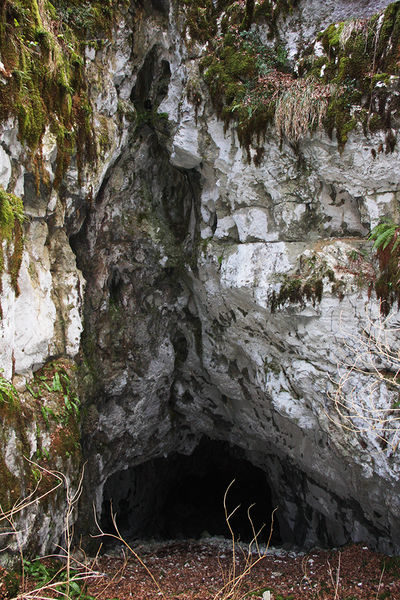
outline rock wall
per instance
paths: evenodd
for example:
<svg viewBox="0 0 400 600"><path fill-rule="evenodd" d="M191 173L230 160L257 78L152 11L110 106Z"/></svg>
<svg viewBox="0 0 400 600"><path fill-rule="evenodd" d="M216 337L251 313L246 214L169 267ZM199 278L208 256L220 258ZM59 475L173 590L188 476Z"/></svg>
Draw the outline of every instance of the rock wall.
<svg viewBox="0 0 400 600"><path fill-rule="evenodd" d="M6 268L3 272L1 350L4 373L22 391L36 369L53 357L76 357L82 403L82 450L87 466L77 532L85 535L92 531L92 501L100 515L103 509L103 492L112 497L112 484L139 465L176 453L190 455L204 438L228 443L267 475L283 541L305 546L363 541L383 551L399 551L399 498L396 415L397 388L354 369L344 383L343 396L335 396L340 378L364 351L364 341L379 335L380 307L370 286L378 268L365 237L383 216L398 219L397 129L392 125L390 152L387 148L388 129L366 133L354 125L344 145L322 129L304 134L295 142L282 136L272 124L248 146L241 144L236 123L219 120L200 64L207 47L189 36L183 7L155 1L144 6L136 2L119 14L111 44L86 49L86 72L92 96L94 129L98 137L98 162L84 163L81 176L73 159L58 189L53 187L56 146L50 132L43 138L43 155L50 183L38 187L24 147L17 141L15 121L3 124L1 186L23 197L26 217L18 297ZM289 57L295 57L332 18L327 6L303 1L287 16L278 18L276 35L287 43ZM385 7L388 2L335 3L334 19L362 19ZM51 517L58 524L55 533L43 536L43 548L60 538L60 523L53 510ZM16 453L9 439L2 450L10 472L9 456ZM397 368L384 359L375 364L382 374ZM268 23L254 25L268 44ZM391 329L398 325L397 310L392 309ZM389 332L389 342L396 353L396 333ZM75 480L78 468L69 467ZM370 422L378 412L381 422Z"/></svg>
<svg viewBox="0 0 400 600"><path fill-rule="evenodd" d="M115 26L116 42L112 49L99 41L100 49L85 48L86 73L93 95L92 126L102 134L97 136L96 159L82 165L77 154L73 155L62 181L57 183L59 165L63 159L61 146L49 123L43 131L39 150L31 147L21 131L19 115L11 116L1 123L0 168L1 210L0 225L1 252L0 389L0 406L3 427L0 445L1 461L0 469L2 518L2 562L9 564L18 561L20 548L26 556L43 554L64 543L67 494L73 496L78 487L82 469L80 430L82 407L77 388L78 377L76 359L80 351L85 283L69 241L70 235L80 228L93 197L97 195L109 167L116 159L124 142L129 115L124 103L129 94L126 90L125 60L130 51L129 33L123 20L122 30ZM7 236L7 219L8 199L23 198L22 236ZM4 93L9 94L10 78L14 77L1 61L1 107L4 114ZM21 32L27 34L20 14L8 14L8 10L17 10L16 4L3 13L2 27L7 26L7 19L19 17ZM54 33L46 19L46 34L50 40ZM13 278L13 263L17 261L17 282ZM63 473L61 481L53 472ZM11 514L14 530L8 518ZM29 502L40 497L40 502ZM3 62L9 57L2 54ZM71 135L76 135L73 125Z"/></svg>

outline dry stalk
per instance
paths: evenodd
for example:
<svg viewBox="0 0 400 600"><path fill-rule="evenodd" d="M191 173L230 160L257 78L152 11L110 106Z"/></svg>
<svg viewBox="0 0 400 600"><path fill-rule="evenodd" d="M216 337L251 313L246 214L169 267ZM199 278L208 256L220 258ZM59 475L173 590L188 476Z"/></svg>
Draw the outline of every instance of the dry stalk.
<svg viewBox="0 0 400 600"><path fill-rule="evenodd" d="M111 515L112 523L115 529L116 534L109 533L105 533L102 529L98 521L96 512L94 507L94 517L95 523L100 533L92 536L93 538L108 537L116 540L123 544L129 552L139 563L145 570L153 582L162 598L166 598L161 588L154 575L141 558L130 545L122 536L118 528L116 521L116 513L114 513L111 506Z"/></svg>
<svg viewBox="0 0 400 600"><path fill-rule="evenodd" d="M321 128L323 120L326 114L329 99L332 94L331 86L325 85L312 80L305 81L301 80L295 80L279 97L276 104L275 117L274 116L276 129L289 140L295 142L308 133L313 131L317 128Z"/></svg>
<svg viewBox="0 0 400 600"><path fill-rule="evenodd" d="M385 570L385 564L384 562L381 572L379 582L376 595L376 600L378 600L380 588L381 588L383 577Z"/></svg>
<svg viewBox="0 0 400 600"><path fill-rule="evenodd" d="M123 553L124 557L124 560L122 565L113 575L99 593L98 596L102 598L105 597L105 593L109 587L117 581L119 582L122 579L128 563L128 556L126 552Z"/></svg>
<svg viewBox="0 0 400 600"><path fill-rule="evenodd" d="M74 495L71 491L68 480L64 477L66 492L67 508L65 516L65 526L64 526L66 546L65 550L66 556L66 572L67 576L66 587L66 596L69 598L71 573L71 553L73 533L73 525L71 522L72 515L82 493L82 486L84 471L84 469L82 469L77 489Z"/></svg>
<svg viewBox="0 0 400 600"><path fill-rule="evenodd" d="M300 585L301 586L303 581L305 581L310 589L311 589L312 583L308 575L307 568L308 557L306 556L304 556L302 560L302 568L303 576Z"/></svg>
<svg viewBox="0 0 400 600"><path fill-rule="evenodd" d="M26 457L23 458L38 470L40 476L32 492L26 497L18 499L10 509L6 510L0 505L0 523L6 521L10 527L9 531L2 532L2 535L11 536L15 538L21 563L22 577L22 586L24 589L25 579L22 545L20 539L20 533L17 529L15 522L16 516L21 512L27 509L34 504L36 504L57 490L63 483L63 477L61 473L54 471L50 471L32 461ZM49 475L55 479L57 483L49 490L37 496L37 493L43 478L43 474ZM8 546L1 551L7 550L11 546Z"/></svg>
<svg viewBox="0 0 400 600"><path fill-rule="evenodd" d="M26 497L17 501L11 509L5 511L0 506L0 522L5 520L9 523L11 530L6 534L15 535L19 549L22 571L22 592L12 600L54 600L55 595L70 598L70 587L73 582L83 582L87 579L100 576L92 568L77 561L72 555L71 550L73 533L72 518L73 512L82 492L83 470L81 474L76 492L72 493L67 477L58 471L51 471L26 458L26 460L40 472L40 478L34 490ZM26 583L22 548L15 522L15 518L17 514L42 500L57 490L62 484L66 490L66 501L67 505L64 520L64 535L66 543L66 548L60 548L61 552L59 555L52 555L47 558L62 558L66 564L47 582L32 590L26 590ZM44 475L52 477L57 482L50 490L37 496L39 487ZM72 564L77 572L71 575ZM65 591L60 590L60 586L65 586ZM65 573L64 577L60 576Z"/></svg>
<svg viewBox="0 0 400 600"><path fill-rule="evenodd" d="M355 336L346 331L343 347L346 356L339 361L338 367L339 377L332 380L336 390L329 395L333 401L338 418L328 417L345 430L356 434L371 433L385 446L390 446L394 453L400 442L400 409L398 405L400 393L400 349L393 348L393 338L400 336L400 327L389 328L390 318L380 318L375 323L368 319L362 335ZM363 376L365 383L360 387L359 375Z"/></svg>
<svg viewBox="0 0 400 600"><path fill-rule="evenodd" d="M224 495L224 505L225 519L231 536L232 546L232 565L227 574L222 568L223 578L225 582L218 592L214 595L213 600L241 600L248 593L240 591L243 585L246 577L259 562L264 559L269 548L273 532L274 514L277 509L275 508L271 515L271 525L268 540L264 551L261 553L258 540L261 533L265 526L264 524L257 532L250 514L251 509L254 505L250 506L247 512L248 518L252 529L253 537L249 544L246 552L240 547L244 560L244 566L241 567L238 574L236 565L237 551L237 547L235 535L230 520L237 510L239 506L229 513L226 502L228 493L235 481L234 479L229 485ZM255 544L257 551L257 555L254 559L252 548Z"/></svg>
<svg viewBox="0 0 400 600"><path fill-rule="evenodd" d="M340 576L341 558L341 554L339 551L338 556L338 565L336 569L336 573L334 577L332 568L329 561L328 562L328 571L335 594L333 600L338 600L339 598L339 590Z"/></svg>

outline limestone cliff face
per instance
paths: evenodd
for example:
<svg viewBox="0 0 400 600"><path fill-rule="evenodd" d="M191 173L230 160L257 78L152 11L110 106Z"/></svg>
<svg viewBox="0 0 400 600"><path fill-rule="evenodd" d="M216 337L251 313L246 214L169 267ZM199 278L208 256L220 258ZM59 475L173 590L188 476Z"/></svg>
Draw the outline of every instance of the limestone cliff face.
<svg viewBox="0 0 400 600"><path fill-rule="evenodd" d="M353 371L345 383L341 419L334 401L338 381L362 351L366 333L376 334L380 317L378 300L369 292L378 268L365 235L384 217L398 219L398 151L395 113L389 127L366 131L354 124L339 136L329 136L322 127L295 140L284 137L272 123L244 145L236 120L223 120L204 71L205 44L189 29L189 7L154 1L143 6L136 2L118 16L111 44L86 50L86 69L94 111L93 122L98 135L98 163L86 163L79 178L73 161L57 191L53 186L56 145L50 133L43 139L43 152L50 183L37 188L24 148L17 140L14 121L3 124L0 185L25 199L24 247L17 296L7 269L3 272L1 350L4 375L22 390L34 371L53 357L79 357L79 384L83 402L82 451L88 464L77 529L89 533L93 498L100 514L105 496L129 501L144 519L147 488L129 492L110 483L140 464L177 452L188 456L204 438L227 442L267 475L283 541L304 545L365 541L384 551L399 551L400 541L399 467L395 413L397 390L381 381L373 386L370 374ZM287 44L289 58L297 63L305 42L318 54L317 34L334 20L355 19L356 24L385 8L387 2L350 2L329 4L302 1L288 15L278 15L272 33ZM267 46L271 44L267 19L249 26ZM3 443L6 467L15 448L11 438ZM59 523L53 535L43 535L42 546L53 543L60 534ZM383 424L371 424L371 410L379 411ZM397 311L392 308L391 328L398 325ZM392 332L389 342L396 349L396 334ZM391 369L384 358L377 368ZM71 478L77 465L69 464Z"/></svg>

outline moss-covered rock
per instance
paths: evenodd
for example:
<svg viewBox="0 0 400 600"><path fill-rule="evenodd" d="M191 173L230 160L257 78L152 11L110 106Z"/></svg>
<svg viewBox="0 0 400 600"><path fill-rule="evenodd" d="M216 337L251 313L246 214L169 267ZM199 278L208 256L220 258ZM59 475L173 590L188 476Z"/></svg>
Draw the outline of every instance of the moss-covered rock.
<svg viewBox="0 0 400 600"><path fill-rule="evenodd" d="M321 302L324 289L324 283L334 283L336 279L334 271L328 267L327 263L317 255L307 257L300 257L299 268L295 274L286 274L281 277L280 286L278 290L273 290L269 297L271 312L275 312L279 309L289 304L299 304L303 307L307 301L312 303L314 307Z"/></svg>
<svg viewBox="0 0 400 600"><path fill-rule="evenodd" d="M10 526L4 516L10 510L14 510L14 523L19 527L20 519L29 520L29 527L19 541L25 551L28 547L30 552L37 552L51 543L57 544L62 533L64 514L66 508L63 476L67 478L72 490L77 484L80 476L81 458L80 431L80 403L76 391L77 387L74 362L66 358L60 358L44 365L33 377L24 390L18 391L12 384L0 376L0 388L3 392L0 399L0 414L2 421L2 430L0 438L0 502L1 510L0 529ZM12 549L17 547L16 536L8 535L1 541L2 549L7 545ZM31 502L22 514L18 509L31 494L30 499L41 498L39 503ZM51 520L54 529L51 533L44 526L43 520L50 525ZM7 554L2 559L7 559Z"/></svg>
<svg viewBox="0 0 400 600"><path fill-rule="evenodd" d="M318 36L317 41L321 43L324 51L324 56L309 55L305 53L300 71L304 78L311 74L323 83L335 86L329 104L325 125L331 135L335 130L339 146L343 148L350 132L358 125L362 126L366 135L379 130L390 131L398 119L400 106L399 95L399 75L400 19L400 2L393 2L379 15L375 15L369 19L349 21L331 25ZM393 148L393 144L387 141L385 151L390 152Z"/></svg>
<svg viewBox="0 0 400 600"><path fill-rule="evenodd" d="M21 0L12 0L4 4L0 12L0 73L2 78L0 85L0 121L12 116L17 119L20 140L29 148L34 159L38 177L41 173L41 145L46 126L57 136L58 147L56 177L55 184L59 183L75 149L79 158L78 167L82 164L83 158L94 159L94 134L91 119L92 109L84 73L84 56L86 45L94 43L111 34L113 16L119 3L115 0L101 2L94 0L74 0L70 2L59 0L42 2Z"/></svg>
<svg viewBox="0 0 400 600"><path fill-rule="evenodd" d="M19 272L22 260L23 244L23 238L22 225L24 217L24 212L22 200L14 194L8 193L0 185L0 292L1 290L1 276L3 272L5 264L4 249L6 249L8 256L8 269L11 279L12 285L17 295L19 294L18 281Z"/></svg>

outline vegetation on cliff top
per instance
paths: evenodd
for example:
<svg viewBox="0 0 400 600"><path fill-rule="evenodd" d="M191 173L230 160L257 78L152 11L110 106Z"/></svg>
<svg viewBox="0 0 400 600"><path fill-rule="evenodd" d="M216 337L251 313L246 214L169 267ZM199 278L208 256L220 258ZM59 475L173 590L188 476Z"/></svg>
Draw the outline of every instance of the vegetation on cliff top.
<svg viewBox="0 0 400 600"><path fill-rule="evenodd" d="M198 0L187 9L187 28L191 39L207 43L206 52L200 64L204 78L209 87L212 101L219 117L224 121L226 127L232 122L236 124L240 143L247 148L250 159L249 147L254 138L260 143L268 125L274 120L276 106L280 93L288 90L294 80L284 46L277 41L274 45L266 45L262 40L257 30L251 27L252 23L261 24L268 24L271 36L275 35L277 19L291 12L296 3L284 1L274 3L266 0L257 4L249 0L245 3L239 0L232 2L207 3L203 0ZM296 91L300 102L306 98L310 101L310 118L306 126L312 128L319 122L319 109L314 100L325 94L323 87L311 81L305 86L297 84Z"/></svg>
<svg viewBox="0 0 400 600"><path fill-rule="evenodd" d="M361 124L365 134L379 130L386 131L385 147L380 147L377 151L393 151L395 140L392 129L400 109L399 90L400 15L400 2L393 2L383 12L368 19L349 21L331 25L317 37L323 50L322 55L317 57L314 53L304 57L300 70L303 76L316 76L322 83L334 85L336 90L329 103L325 125L329 133L336 131L339 146L346 144L348 134L357 124Z"/></svg>
<svg viewBox="0 0 400 600"><path fill-rule="evenodd" d="M241 0L212 2L208 0L183 1L186 6L186 31L190 38L206 44L205 55L201 62L204 79L209 87L212 101L219 117L227 125L235 123L241 145L247 148L250 159L250 145L259 144L269 124L274 123L280 133L292 142L296 142L304 134L322 125L331 136L335 131L340 150L344 147L350 131L361 123L365 134L382 129L386 132L386 143L373 152L392 151L396 142L391 128L399 110L399 95L400 1L389 5L384 12L369 19L350 21L332 25L318 35L319 51L312 44L292 66L287 60L284 44L279 38L277 23L293 11L298 2L285 0L274 2L267 0L255 4L254 0ZM272 40L266 44L260 33L262 25L267 25L268 37ZM256 152L255 160L260 159Z"/></svg>

